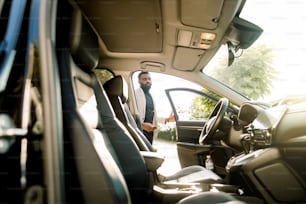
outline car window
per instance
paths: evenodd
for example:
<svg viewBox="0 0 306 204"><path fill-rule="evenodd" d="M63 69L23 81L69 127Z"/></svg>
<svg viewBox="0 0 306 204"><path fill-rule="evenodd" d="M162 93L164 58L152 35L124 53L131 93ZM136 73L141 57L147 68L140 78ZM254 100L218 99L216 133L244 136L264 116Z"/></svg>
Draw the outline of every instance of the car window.
<svg viewBox="0 0 306 204"><path fill-rule="evenodd" d="M164 74L156 73L152 72L150 73L152 80L152 86L150 92L155 100L157 113L160 124L164 123L165 119L168 119L171 114L173 110L172 109L168 98L165 91L169 89L178 88L188 88L203 92L204 90L202 87L192 82L176 77ZM175 108L179 115L179 119L186 120L199 120L205 118L205 114L208 112L197 112L198 108L196 105L197 101L207 100L197 94L196 93L184 90L180 90L173 92L171 92L171 96L175 104ZM134 90L139 87L138 78L139 71L133 73L132 78Z"/></svg>
<svg viewBox="0 0 306 204"><path fill-rule="evenodd" d="M239 50L235 54L234 63L228 67L228 46L224 44L218 52L210 62L202 71L207 75L215 79L236 91L246 97L252 100L272 102L286 98L290 98L306 94L306 75L304 74L305 66L304 55L305 57L306 37L303 33L305 28L297 25L302 25L305 18L306 3L301 1L294 3L286 0L265 2L260 0L247 1L240 15L240 17L254 23L262 28L264 31L252 46L245 50ZM260 15L257 14L260 10Z"/></svg>
<svg viewBox="0 0 306 204"><path fill-rule="evenodd" d="M188 121L192 120L193 121L197 120L200 121L204 121L209 115L212 111L213 107L215 107L216 103L216 101L212 100L209 98L196 92L186 89L187 90L182 89L184 90L173 90L169 91L169 96L170 96L176 111L177 116L178 118L177 119L181 121ZM203 90L201 90L201 92L208 93L207 91Z"/></svg>

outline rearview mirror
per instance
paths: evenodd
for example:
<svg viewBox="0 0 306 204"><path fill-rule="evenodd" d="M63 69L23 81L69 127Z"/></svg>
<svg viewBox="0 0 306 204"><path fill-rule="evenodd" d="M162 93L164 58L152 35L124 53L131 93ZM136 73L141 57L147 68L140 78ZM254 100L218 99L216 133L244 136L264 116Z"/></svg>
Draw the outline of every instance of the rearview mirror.
<svg viewBox="0 0 306 204"><path fill-rule="evenodd" d="M264 31L260 27L250 22L240 18L236 17L233 21L233 23L229 28L226 35L225 39L227 43L228 49L228 66L230 66L233 62L237 51L242 49L246 49L250 47L258 38L262 33Z"/></svg>
<svg viewBox="0 0 306 204"><path fill-rule="evenodd" d="M235 57L235 52L234 47L231 42L229 42L227 43L228 49L228 66L231 66L234 61Z"/></svg>

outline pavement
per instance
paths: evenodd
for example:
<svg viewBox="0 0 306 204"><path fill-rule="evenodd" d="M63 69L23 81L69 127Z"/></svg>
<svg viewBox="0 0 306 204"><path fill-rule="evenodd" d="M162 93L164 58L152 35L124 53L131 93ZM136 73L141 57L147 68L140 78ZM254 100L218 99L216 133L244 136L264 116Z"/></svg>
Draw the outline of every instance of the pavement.
<svg viewBox="0 0 306 204"><path fill-rule="evenodd" d="M159 173L166 176L169 175L173 174L179 170L181 169L178 158L177 152L176 143L163 140L156 138L153 142L153 146L156 151L162 155L165 156L165 160L162 165L158 170L158 174Z"/></svg>

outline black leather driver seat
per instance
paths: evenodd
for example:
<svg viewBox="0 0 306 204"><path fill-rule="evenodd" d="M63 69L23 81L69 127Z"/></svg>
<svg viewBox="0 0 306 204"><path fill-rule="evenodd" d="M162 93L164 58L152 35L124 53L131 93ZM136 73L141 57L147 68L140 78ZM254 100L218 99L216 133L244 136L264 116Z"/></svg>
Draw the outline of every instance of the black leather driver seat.
<svg viewBox="0 0 306 204"><path fill-rule="evenodd" d="M116 115L121 122L126 126L136 143L141 151L153 151L153 148L151 144L143 134L136 124L130 111L127 103L128 97L128 91L127 84L125 80L122 76L118 75L105 82L103 86L109 98L114 110ZM182 169L174 174L169 176L164 176L160 175L161 182L184 183L191 183L196 182L208 184L215 183L222 183L223 179L213 172L199 165L193 165Z"/></svg>

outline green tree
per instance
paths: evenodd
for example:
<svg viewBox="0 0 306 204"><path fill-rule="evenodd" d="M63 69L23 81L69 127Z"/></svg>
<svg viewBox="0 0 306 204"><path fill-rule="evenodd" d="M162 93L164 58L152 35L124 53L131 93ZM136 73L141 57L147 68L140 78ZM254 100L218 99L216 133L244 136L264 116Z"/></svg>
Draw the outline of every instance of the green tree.
<svg viewBox="0 0 306 204"><path fill-rule="evenodd" d="M221 60L217 66L215 67L210 75L225 84L242 94L253 100L256 100L270 93L272 87L272 83L277 73L275 69L271 65L273 58L272 49L264 45L257 45L256 47L243 51L242 55L236 58L233 64L229 68L227 65L227 59ZM211 112L215 105L212 101L204 97L198 97L193 101L192 108L192 118L207 117ZM221 97L205 89L201 90L208 94L215 96L217 98Z"/></svg>
<svg viewBox="0 0 306 204"><path fill-rule="evenodd" d="M207 118L212 111L215 106L216 105L214 101L207 99L209 98L199 96L194 99L191 108L191 118L189 119L195 120L199 120L205 118ZM213 96L217 98L221 98L221 97L205 89L202 89L201 91L208 94Z"/></svg>
<svg viewBox="0 0 306 204"><path fill-rule="evenodd" d="M275 78L277 72L271 65L273 58L272 49L264 45L257 45L256 47L243 51L242 55L236 58L234 62L231 67L224 66L224 60L214 70L211 75L215 78L225 84L242 94L253 100L256 100L260 98L269 94L272 87L272 83Z"/></svg>

